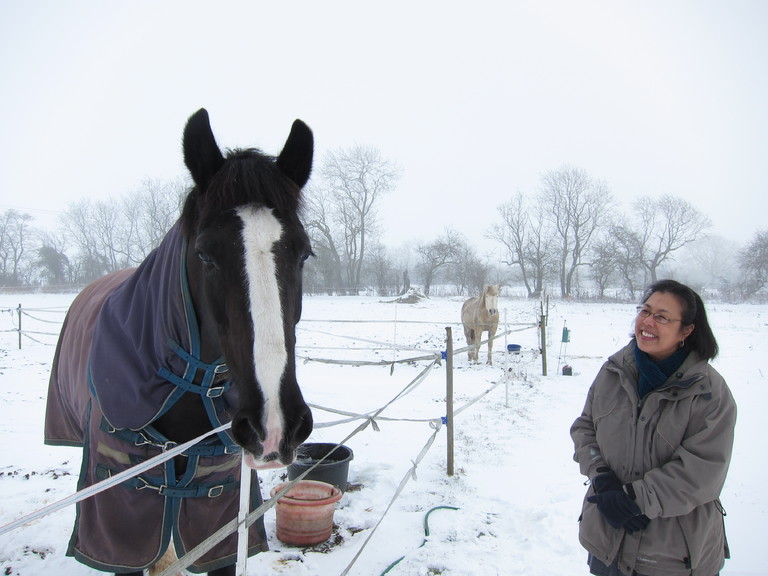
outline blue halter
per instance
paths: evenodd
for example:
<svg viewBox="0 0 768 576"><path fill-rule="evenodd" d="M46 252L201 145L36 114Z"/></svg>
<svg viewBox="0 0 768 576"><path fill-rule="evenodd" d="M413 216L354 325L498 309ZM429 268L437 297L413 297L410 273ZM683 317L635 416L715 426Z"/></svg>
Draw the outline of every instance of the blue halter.
<svg viewBox="0 0 768 576"><path fill-rule="evenodd" d="M183 301L190 342L190 351L186 350L170 338L167 345L187 364L182 377L163 367L158 370L159 375L176 386L174 393L170 396L161 413L164 413L179 400L184 393L194 393L200 396L212 427L217 428L222 425L217 406L222 402L221 397L231 386L231 379L217 380L217 376L228 373L228 368L222 356L213 363L203 362L200 358L201 354L200 331L190 292L186 264L187 243L186 238L182 244L180 274ZM238 453L240 448L226 431L216 433L221 445L221 453ZM199 385L193 382L199 370L203 375Z"/></svg>

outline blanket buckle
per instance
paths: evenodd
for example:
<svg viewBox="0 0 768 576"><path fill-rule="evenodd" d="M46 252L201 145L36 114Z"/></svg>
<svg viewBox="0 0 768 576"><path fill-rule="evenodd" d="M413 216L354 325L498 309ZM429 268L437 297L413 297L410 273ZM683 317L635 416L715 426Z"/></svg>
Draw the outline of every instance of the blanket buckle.
<svg viewBox="0 0 768 576"><path fill-rule="evenodd" d="M208 498L215 498L221 495L224 491L224 485L217 485L208 489L208 490L207 494Z"/></svg>
<svg viewBox="0 0 768 576"><path fill-rule="evenodd" d="M136 479L137 483L141 483L136 487L136 490L141 490L148 489L155 490L162 495L167 486L163 484L159 486L156 486L148 482L147 480L140 476L137 476Z"/></svg>

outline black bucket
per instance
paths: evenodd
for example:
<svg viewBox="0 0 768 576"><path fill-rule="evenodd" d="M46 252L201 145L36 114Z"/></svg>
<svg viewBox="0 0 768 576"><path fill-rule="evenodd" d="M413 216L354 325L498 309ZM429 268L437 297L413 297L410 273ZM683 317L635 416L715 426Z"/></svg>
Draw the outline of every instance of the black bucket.
<svg viewBox="0 0 768 576"><path fill-rule="evenodd" d="M334 485L344 492L347 488L347 483L349 463L354 457L351 449L343 445L338 445L331 443L305 443L298 447L296 461L288 467L288 477L291 481L313 466L326 455L333 451L328 457L308 474L304 479L319 481Z"/></svg>

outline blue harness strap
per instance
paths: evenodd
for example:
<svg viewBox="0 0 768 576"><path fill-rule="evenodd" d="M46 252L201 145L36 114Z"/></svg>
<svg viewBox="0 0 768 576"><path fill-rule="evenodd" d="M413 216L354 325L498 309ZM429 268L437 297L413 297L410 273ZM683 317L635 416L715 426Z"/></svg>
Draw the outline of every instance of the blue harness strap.
<svg viewBox="0 0 768 576"><path fill-rule="evenodd" d="M191 350L186 350L172 339L168 341L169 348L187 364L181 377L164 366L157 371L159 375L177 387L168 399L158 417L166 412L186 393L199 394L212 427L217 428L224 424L219 417L223 394L231 388L231 379L222 380L221 376L227 374L228 368L222 356L213 363L205 363L200 359L201 351L199 326L192 301L188 280L186 263L187 243L186 239L182 242L180 276L182 297ZM237 453L241 450L227 431L216 433L223 448L223 453ZM199 385L194 383L199 371L202 375Z"/></svg>
<svg viewBox="0 0 768 576"><path fill-rule="evenodd" d="M198 484L189 484L191 478L183 478L176 480L175 475L166 473L164 477L141 475L132 478L121 483L121 485L138 490L148 489L157 491L159 495L174 498L215 498L225 493L239 488L240 482L231 475L221 482ZM120 472L102 464L97 464L95 471L95 477L99 480L104 480ZM194 461L190 462L193 472L196 465L196 456ZM173 472L173 465L164 469L168 472Z"/></svg>

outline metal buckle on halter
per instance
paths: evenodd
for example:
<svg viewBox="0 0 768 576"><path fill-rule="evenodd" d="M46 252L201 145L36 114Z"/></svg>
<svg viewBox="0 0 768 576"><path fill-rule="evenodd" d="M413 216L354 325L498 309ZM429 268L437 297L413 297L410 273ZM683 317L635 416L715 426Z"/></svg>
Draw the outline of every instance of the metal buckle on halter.
<svg viewBox="0 0 768 576"><path fill-rule="evenodd" d="M225 392L225 387L220 386L218 387L211 387L206 390L206 397L211 398L216 398L221 396Z"/></svg>
<svg viewBox="0 0 768 576"><path fill-rule="evenodd" d="M218 485L212 487L208 489L207 496L210 498L215 498L219 496L223 493L224 489L224 485Z"/></svg>

